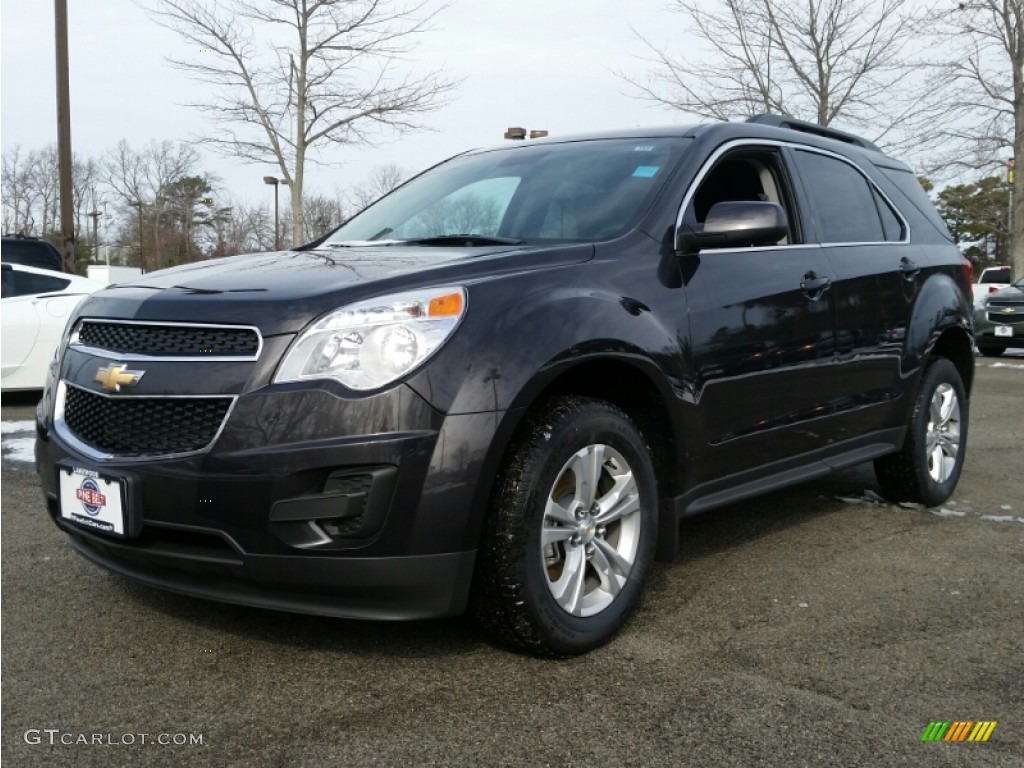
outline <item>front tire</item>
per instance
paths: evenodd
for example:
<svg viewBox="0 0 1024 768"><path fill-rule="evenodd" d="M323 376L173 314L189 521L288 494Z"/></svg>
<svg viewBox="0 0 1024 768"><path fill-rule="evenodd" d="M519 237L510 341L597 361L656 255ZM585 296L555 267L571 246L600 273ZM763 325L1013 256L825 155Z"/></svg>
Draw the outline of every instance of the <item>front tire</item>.
<svg viewBox="0 0 1024 768"><path fill-rule="evenodd" d="M982 345L978 344L978 349L983 356L1000 356L1004 354L1007 348L1005 345Z"/></svg>
<svg viewBox="0 0 1024 768"><path fill-rule="evenodd" d="M506 463L497 480L482 543L473 599L478 624L497 641L538 655L561 657L583 653L604 644L619 631L638 601L653 558L657 532L657 488L650 451L638 429L623 411L605 401L559 396L528 416L510 448Z"/></svg>
<svg viewBox="0 0 1024 768"><path fill-rule="evenodd" d="M947 500L957 485L965 457L969 411L967 398L959 371L949 359L937 358L926 370L919 388L904 445L900 452L877 459L873 464L883 495L895 502L912 502L934 507Z"/></svg>

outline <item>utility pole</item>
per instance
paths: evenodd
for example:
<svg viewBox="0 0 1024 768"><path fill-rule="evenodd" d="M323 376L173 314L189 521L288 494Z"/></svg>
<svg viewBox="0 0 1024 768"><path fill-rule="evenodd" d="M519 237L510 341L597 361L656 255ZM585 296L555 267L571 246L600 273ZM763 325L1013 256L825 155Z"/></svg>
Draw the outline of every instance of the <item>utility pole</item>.
<svg viewBox="0 0 1024 768"><path fill-rule="evenodd" d="M87 215L93 219L92 228L93 232L92 247L92 255L90 260L95 263L99 263L98 254L99 241L98 240L98 220L104 214L94 206L94 210L90 211Z"/></svg>
<svg viewBox="0 0 1024 768"><path fill-rule="evenodd" d="M62 248L63 270L68 273L75 273L75 234L74 229L70 109L67 0L55 0L56 68L57 118L59 191L61 214Z"/></svg>

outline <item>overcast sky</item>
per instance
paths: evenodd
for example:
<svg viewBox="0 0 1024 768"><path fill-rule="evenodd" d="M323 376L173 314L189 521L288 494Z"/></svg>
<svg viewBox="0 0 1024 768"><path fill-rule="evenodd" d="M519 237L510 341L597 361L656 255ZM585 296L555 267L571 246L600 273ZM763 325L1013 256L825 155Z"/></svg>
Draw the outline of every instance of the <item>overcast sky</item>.
<svg viewBox="0 0 1024 768"><path fill-rule="evenodd" d="M467 148L498 144L506 127L546 128L554 134L689 121L649 106L627 95L629 87L613 74L616 69L637 70L639 47L630 26L659 41L672 39L681 51L688 40L677 15L666 13L660 0L456 0L437 19L438 30L424 37L415 57L426 67L444 66L451 77L466 79L449 105L425 119L435 132L417 134L373 148L329 148L327 157L342 165L310 169L305 189L328 193L360 183L375 165L391 162L416 171ZM183 105L203 87L166 63L164 56L188 57L192 47L158 25L131 0L70 0L69 4L72 140L76 154L98 156L124 137L136 148L153 139L187 139L210 129L202 114ZM2 70L0 141L5 150L15 144L34 149L55 141L53 3L48 0L2 0L0 7L0 63ZM204 169L217 174L231 197L254 203L270 195L261 176L277 172L273 165L251 165L207 153Z"/></svg>

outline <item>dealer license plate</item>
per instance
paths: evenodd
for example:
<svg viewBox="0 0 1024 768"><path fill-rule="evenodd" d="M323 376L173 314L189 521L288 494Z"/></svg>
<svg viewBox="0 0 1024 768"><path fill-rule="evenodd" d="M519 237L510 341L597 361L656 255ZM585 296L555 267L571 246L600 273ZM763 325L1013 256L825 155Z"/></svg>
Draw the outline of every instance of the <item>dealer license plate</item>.
<svg viewBox="0 0 1024 768"><path fill-rule="evenodd" d="M1013 327L1008 325L996 325L994 331L996 337L1011 337L1014 335L1013 331L1014 331Z"/></svg>
<svg viewBox="0 0 1024 768"><path fill-rule="evenodd" d="M124 488L123 479L106 476L98 472L81 467L62 466L58 468L59 484L60 516L84 528L125 537Z"/></svg>

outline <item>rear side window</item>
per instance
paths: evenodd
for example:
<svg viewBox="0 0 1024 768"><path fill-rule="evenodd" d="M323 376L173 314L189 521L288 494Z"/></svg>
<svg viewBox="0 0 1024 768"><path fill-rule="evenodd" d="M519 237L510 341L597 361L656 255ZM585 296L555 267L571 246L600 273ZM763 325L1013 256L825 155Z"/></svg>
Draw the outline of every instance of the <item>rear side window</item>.
<svg viewBox="0 0 1024 768"><path fill-rule="evenodd" d="M11 296L20 296L60 292L70 285L70 280L16 270L12 270L13 274L11 282Z"/></svg>
<svg viewBox="0 0 1024 768"><path fill-rule="evenodd" d="M11 239L4 239L2 246L2 260L6 262L15 263L45 269L60 271L61 267L60 255L46 243L38 241Z"/></svg>
<svg viewBox="0 0 1024 768"><path fill-rule="evenodd" d="M874 190L863 175L848 163L815 152L797 151L795 155L798 168L817 216L822 243L853 243L876 242L899 238L887 238ZM889 216L896 218L890 209Z"/></svg>
<svg viewBox="0 0 1024 768"><path fill-rule="evenodd" d="M990 269L984 272L981 277L980 282L984 284L994 283L999 284L1009 284L1011 281L1011 274L1009 269L1000 269L996 270Z"/></svg>

